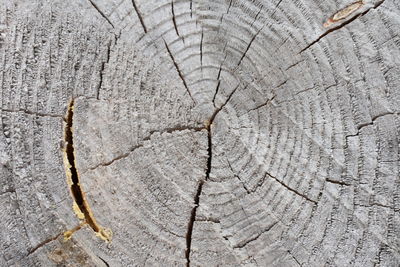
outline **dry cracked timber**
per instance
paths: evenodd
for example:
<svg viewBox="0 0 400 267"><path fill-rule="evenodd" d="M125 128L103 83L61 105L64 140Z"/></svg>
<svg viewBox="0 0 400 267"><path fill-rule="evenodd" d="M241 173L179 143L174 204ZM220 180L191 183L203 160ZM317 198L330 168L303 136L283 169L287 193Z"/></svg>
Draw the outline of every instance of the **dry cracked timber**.
<svg viewBox="0 0 400 267"><path fill-rule="evenodd" d="M0 149L0 248L0 266L70 265L85 266L317 266L398 266L400 261L399 98L399 3L393 0L341 1L209 1L142 1L138 0L30 1L0 1L1 122Z"/></svg>

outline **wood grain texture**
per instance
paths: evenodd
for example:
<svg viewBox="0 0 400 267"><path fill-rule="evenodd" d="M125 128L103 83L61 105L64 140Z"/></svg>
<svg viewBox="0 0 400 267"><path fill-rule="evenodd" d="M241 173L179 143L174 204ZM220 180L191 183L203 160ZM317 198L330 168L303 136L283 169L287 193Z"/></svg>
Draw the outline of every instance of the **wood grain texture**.
<svg viewBox="0 0 400 267"><path fill-rule="evenodd" d="M400 80L400 2L396 0L327 0L263 1L223 0L209 1L187 0L33 0L0 0L0 82L1 86L0 137L0 266L400 266L400 260ZM67 178L72 165L78 179ZM108 241L101 238L101 228L110 236ZM71 184L78 188L81 196L74 195ZM98 229L90 223L89 213L97 223ZM71 138L65 138L66 129L71 132ZM67 111L72 100L73 114ZM79 205L79 196L86 202Z"/></svg>

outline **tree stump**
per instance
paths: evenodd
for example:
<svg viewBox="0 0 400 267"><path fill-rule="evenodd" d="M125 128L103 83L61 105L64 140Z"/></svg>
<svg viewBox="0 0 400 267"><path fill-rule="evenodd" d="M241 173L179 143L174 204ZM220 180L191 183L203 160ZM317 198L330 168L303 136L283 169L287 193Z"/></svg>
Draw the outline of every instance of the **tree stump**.
<svg viewBox="0 0 400 267"><path fill-rule="evenodd" d="M400 2L396 0L333 1L323 0L228 0L206 1L182 0L31 0L0 0L1 119L0 152L0 266L400 266L400 178L399 174L400 88Z"/></svg>

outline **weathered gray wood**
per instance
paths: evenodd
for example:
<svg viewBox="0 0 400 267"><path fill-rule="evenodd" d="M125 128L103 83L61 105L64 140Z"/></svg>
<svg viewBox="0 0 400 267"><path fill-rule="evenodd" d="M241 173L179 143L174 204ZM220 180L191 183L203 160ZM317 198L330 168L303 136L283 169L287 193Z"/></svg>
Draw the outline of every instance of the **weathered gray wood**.
<svg viewBox="0 0 400 267"><path fill-rule="evenodd" d="M0 142L0 266L400 266L400 196L399 153L400 119L400 2L396 0L332 1L325 0L267 1L220 0L216 1L168 0L92 0L50 1L0 0L1 131Z"/></svg>

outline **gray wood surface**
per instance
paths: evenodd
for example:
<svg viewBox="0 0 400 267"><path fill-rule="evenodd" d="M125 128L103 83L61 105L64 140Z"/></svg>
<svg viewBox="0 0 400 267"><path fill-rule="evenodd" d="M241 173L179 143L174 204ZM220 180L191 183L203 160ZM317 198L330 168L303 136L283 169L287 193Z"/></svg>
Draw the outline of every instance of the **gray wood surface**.
<svg viewBox="0 0 400 267"><path fill-rule="evenodd" d="M1 86L0 137L0 266L368 266L400 266L400 211L399 140L400 132L400 1L396 0L263 0L68 0L0 0L0 82Z"/></svg>

